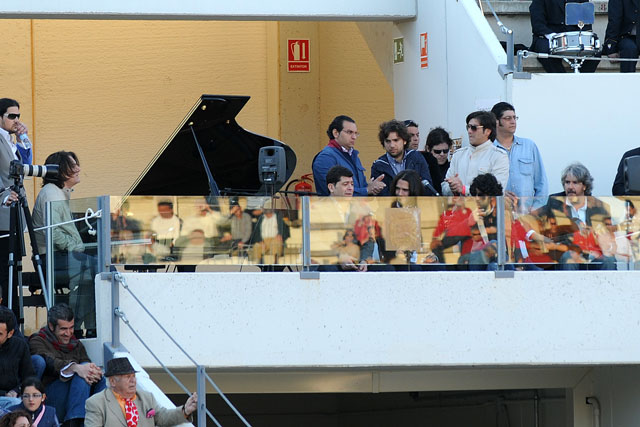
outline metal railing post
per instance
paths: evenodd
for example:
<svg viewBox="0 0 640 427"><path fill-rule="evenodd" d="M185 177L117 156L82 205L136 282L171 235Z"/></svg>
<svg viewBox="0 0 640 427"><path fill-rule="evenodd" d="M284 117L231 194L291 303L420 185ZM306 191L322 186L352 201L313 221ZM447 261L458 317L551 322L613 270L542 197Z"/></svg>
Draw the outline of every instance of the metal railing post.
<svg viewBox="0 0 640 427"><path fill-rule="evenodd" d="M120 339L120 323L118 314L120 310L119 305L119 276L116 274L111 274L111 309L112 335L111 340L112 346L115 350L121 346Z"/></svg>
<svg viewBox="0 0 640 427"><path fill-rule="evenodd" d="M490 0L485 0L490 9L492 14L496 20L496 24L499 28L501 33L505 34L508 37L506 42L507 46L506 53L507 57L507 61L506 65L502 64L497 69L504 79L507 74L511 74L515 71L514 62L514 36L513 31L504 25L497 15ZM483 14L482 7L480 7Z"/></svg>
<svg viewBox="0 0 640 427"><path fill-rule="evenodd" d="M513 71L511 72L515 71L514 62L514 35L512 30L511 29L507 29L507 69Z"/></svg>
<svg viewBox="0 0 640 427"><path fill-rule="evenodd" d="M311 229L310 220L310 200L309 196L303 196L302 199L302 260L303 266L299 276L303 279L315 279L319 278L319 273L310 271L311 262L310 239L310 233Z"/></svg>
<svg viewBox="0 0 640 427"><path fill-rule="evenodd" d="M206 427L207 414L206 403L206 381L205 376L206 374L204 366L200 365L197 365L197 384L196 388L198 397L197 412L197 427Z"/></svg>
<svg viewBox="0 0 640 427"><path fill-rule="evenodd" d="M100 216L97 220L98 240L97 250L98 264L97 273L110 271L111 263L111 233L110 200L110 196L101 196L97 198L97 209L102 212Z"/></svg>
<svg viewBox="0 0 640 427"><path fill-rule="evenodd" d="M504 196L500 196L496 198L497 210L497 256L498 270L503 272L506 261L506 244L505 215Z"/></svg>

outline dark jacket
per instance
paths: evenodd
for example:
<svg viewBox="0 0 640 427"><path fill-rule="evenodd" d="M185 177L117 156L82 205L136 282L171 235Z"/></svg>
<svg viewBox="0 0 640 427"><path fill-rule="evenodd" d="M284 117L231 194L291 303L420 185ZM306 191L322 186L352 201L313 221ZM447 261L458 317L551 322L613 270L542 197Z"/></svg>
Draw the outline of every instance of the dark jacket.
<svg viewBox="0 0 640 427"><path fill-rule="evenodd" d="M19 392L19 385L23 379L35 374L32 364L28 347L24 339L12 335L0 348L0 396L4 396L8 392L12 390Z"/></svg>
<svg viewBox="0 0 640 427"><path fill-rule="evenodd" d="M568 2L564 0L533 0L529 8L530 12L532 30L534 37L544 37L545 34L566 32L571 31L579 31L578 27L574 25L570 26L565 25L565 4ZM590 0L571 0L572 3L585 3ZM591 31L591 25L585 25L582 31Z"/></svg>
<svg viewBox="0 0 640 427"><path fill-rule="evenodd" d="M78 342L76 347L72 350L66 352L57 349L49 341L42 337L37 332L29 338L29 346L32 355L41 355L47 363L47 369L43 375L42 382L46 386L59 378L60 372L63 368L71 362L82 363L91 361L82 343Z"/></svg>
<svg viewBox="0 0 640 427"><path fill-rule="evenodd" d="M543 208L543 214L548 217L565 217L570 219L572 218L570 209L565 203L566 192L551 194L547 203ZM591 227L595 223L602 222L604 218L610 216L610 210L608 204L604 203L595 197L591 196L587 196L586 225Z"/></svg>
<svg viewBox="0 0 640 427"><path fill-rule="evenodd" d="M439 165L436 158L430 153L426 151L423 151L422 154L426 161L428 165L432 180L432 184L439 194L442 194L442 190L441 185L445 178L450 165L450 161L448 159L443 165Z"/></svg>
<svg viewBox="0 0 640 427"><path fill-rule="evenodd" d="M383 181L387 186L377 195L382 196L389 196L390 194L389 190L395 174L391 166L388 161L386 153L373 162L371 169L371 178L374 179L383 174L385 175ZM405 151L406 162L405 163L405 170L413 169L420 175L421 180L426 180L433 184L429 168L423 156L418 152L414 150Z"/></svg>
<svg viewBox="0 0 640 427"><path fill-rule="evenodd" d="M640 0L609 0L608 5L608 24L606 30L602 54L607 55L618 52L618 44L622 37L629 36L634 28L637 32L637 27L639 20Z"/></svg>
<svg viewBox="0 0 640 427"><path fill-rule="evenodd" d="M350 155L331 145L328 145L313 158L312 167L316 192L320 195L328 197L329 193L327 186L326 177L328 170L337 165L343 166L350 170L353 174L354 186L354 196L367 196L367 181L364 173L364 169L358 156L359 152L354 149Z"/></svg>
<svg viewBox="0 0 640 427"><path fill-rule="evenodd" d="M26 409L23 403L8 408L12 412L18 410L23 410L31 415L31 420L32 424L40 414L44 406L44 413L38 424L38 427L57 427L60 425L56 414L55 408L52 406L47 406L45 402L33 413Z"/></svg>
<svg viewBox="0 0 640 427"><path fill-rule="evenodd" d="M640 195L640 192L633 192L625 193L624 184L624 160L629 157L636 156L640 156L640 148L636 148L626 152L622 157L619 164L612 188L612 193L614 196L633 195Z"/></svg>

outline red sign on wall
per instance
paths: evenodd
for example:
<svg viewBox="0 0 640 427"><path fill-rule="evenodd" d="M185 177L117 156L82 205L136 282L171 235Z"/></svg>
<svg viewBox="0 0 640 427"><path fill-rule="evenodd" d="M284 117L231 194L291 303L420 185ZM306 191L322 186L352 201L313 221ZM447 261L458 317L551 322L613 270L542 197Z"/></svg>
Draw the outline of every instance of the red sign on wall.
<svg viewBox="0 0 640 427"><path fill-rule="evenodd" d="M288 53L288 72L310 72L310 62L309 39L288 39L287 43Z"/></svg>
<svg viewBox="0 0 640 427"><path fill-rule="evenodd" d="M420 52L421 68L428 68L428 47L427 45L428 37L427 33L421 33L420 36Z"/></svg>

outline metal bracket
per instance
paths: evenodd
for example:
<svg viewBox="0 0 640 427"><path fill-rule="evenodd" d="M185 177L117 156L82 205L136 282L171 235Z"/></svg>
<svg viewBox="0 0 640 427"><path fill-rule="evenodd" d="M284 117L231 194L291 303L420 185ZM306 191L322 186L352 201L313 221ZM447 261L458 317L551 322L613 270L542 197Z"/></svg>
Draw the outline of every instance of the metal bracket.
<svg viewBox="0 0 640 427"><path fill-rule="evenodd" d="M530 72L514 72L513 74L513 78L516 79L520 79L531 80L531 76L532 76Z"/></svg>
<svg viewBox="0 0 640 427"><path fill-rule="evenodd" d="M300 279L305 280L318 280L320 277L320 272L316 271L300 271Z"/></svg>
<svg viewBox="0 0 640 427"><path fill-rule="evenodd" d="M495 278L498 279L511 279L515 277L515 272L512 270L499 270L495 271Z"/></svg>

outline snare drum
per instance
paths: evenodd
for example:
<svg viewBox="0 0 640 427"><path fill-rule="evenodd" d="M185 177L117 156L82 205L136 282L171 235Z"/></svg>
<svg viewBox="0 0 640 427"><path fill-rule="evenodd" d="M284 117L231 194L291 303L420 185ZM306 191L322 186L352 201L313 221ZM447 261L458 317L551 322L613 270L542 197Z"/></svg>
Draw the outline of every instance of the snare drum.
<svg viewBox="0 0 640 427"><path fill-rule="evenodd" d="M598 52L600 48L600 41L595 33L588 31L570 31L572 32L559 33L552 37L549 42L550 46L550 53L557 55L580 56L595 56Z"/></svg>

